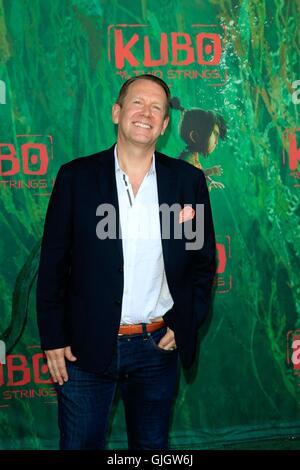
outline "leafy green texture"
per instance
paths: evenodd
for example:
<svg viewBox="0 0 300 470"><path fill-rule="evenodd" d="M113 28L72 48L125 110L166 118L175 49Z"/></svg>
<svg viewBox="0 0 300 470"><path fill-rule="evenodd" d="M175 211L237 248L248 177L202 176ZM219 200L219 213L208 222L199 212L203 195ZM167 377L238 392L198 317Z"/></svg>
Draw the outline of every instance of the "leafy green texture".
<svg viewBox="0 0 300 470"><path fill-rule="evenodd" d="M176 78L167 81L185 109L200 108L220 112L228 125L228 136L207 159L200 156L198 161L204 169L220 164L224 175L214 178L224 184L224 189L211 189L211 195L216 231L221 241L230 238L231 257L226 268L232 276L232 288L223 295L216 289L212 315L201 331L199 353L194 370L182 372L170 435L173 448L210 448L232 443L298 434L300 418L298 379L286 362L287 332L300 328L300 230L299 187L294 187L288 166L282 164L283 134L286 129L299 127L299 107L292 102L292 82L300 78L299 61L299 36L300 4L297 0L146 0L135 2L128 0L39 0L0 0L0 79L6 83L6 105L0 105L0 142L17 145L17 134L53 136L54 160L49 163L47 182L55 177L61 164L79 156L87 155L110 146L115 141L115 131L111 122L111 106L123 81L108 57L108 26L118 24L145 24L155 53L159 53L160 33L183 32L196 36L192 23L226 25L227 40L220 69L228 68L228 80L224 86L210 86L206 79ZM0 251L1 255L0 285L2 298L1 307L0 338L6 340L9 354L26 356L31 379L26 385L8 385L7 366L3 366L5 383L0 385L0 446L4 449L50 449L58 447L55 396L51 396L52 385L34 382L32 356L40 352L38 335L35 315L35 285L40 243L48 197L33 195L44 190L9 188L1 185ZM176 158L186 147L179 133L182 114L174 109L168 131L159 144L159 149ZM126 448L126 437L123 408L118 400L114 407L108 441L109 448ZM44 392L44 396L32 398L18 395L7 399L12 390ZM135 48L137 57L142 58L142 41ZM169 69L177 70L170 64L161 67L165 77ZM188 70L200 70L196 63L188 67L176 67ZM14 179L29 180L28 175L19 174ZM40 374L44 381L48 377L44 372ZM130 74L133 69L128 66L125 70Z"/></svg>

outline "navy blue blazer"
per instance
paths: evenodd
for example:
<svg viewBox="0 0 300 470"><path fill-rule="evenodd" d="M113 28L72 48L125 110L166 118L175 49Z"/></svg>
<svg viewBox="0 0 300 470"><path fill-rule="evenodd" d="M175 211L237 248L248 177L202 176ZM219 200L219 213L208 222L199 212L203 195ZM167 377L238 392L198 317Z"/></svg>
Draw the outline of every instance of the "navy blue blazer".
<svg viewBox="0 0 300 470"><path fill-rule="evenodd" d="M100 219L96 212L98 206L105 203L112 204L116 210L118 235L119 231L119 212L113 147L107 150L87 157L78 158L61 166L49 202L44 227L37 284L37 314L42 350L55 349L70 345L78 365L89 371L102 372L107 368L115 351L120 320L123 289L123 265L122 242L120 238L99 240L96 233L96 227ZM215 238L210 203L205 177L202 171L183 161L156 152L156 168L159 204L189 204L195 208L196 204L204 204L204 222L205 234L203 248L196 250L186 250L186 238L179 239L174 237L174 224L179 223L174 217L170 239L162 237L163 256L167 281L174 303L173 308L164 315L165 322L175 333L175 338L182 364L186 367L191 366L195 355L198 328L208 313L215 270Z"/></svg>

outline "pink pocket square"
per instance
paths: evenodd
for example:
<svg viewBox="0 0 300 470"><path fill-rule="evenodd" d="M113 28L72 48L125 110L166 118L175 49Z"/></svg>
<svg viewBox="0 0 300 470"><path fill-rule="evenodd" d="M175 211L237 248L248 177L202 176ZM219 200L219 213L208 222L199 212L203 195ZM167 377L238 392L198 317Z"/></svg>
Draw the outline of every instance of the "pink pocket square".
<svg viewBox="0 0 300 470"><path fill-rule="evenodd" d="M181 223L185 222L194 218L195 214L195 210L190 206L186 206L180 211L179 216L179 223Z"/></svg>

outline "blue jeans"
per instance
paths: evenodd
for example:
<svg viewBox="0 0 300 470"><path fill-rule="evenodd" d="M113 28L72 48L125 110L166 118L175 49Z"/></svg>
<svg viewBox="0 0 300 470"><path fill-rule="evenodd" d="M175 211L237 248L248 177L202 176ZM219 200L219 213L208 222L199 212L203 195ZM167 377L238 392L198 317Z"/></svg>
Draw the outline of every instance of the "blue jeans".
<svg viewBox="0 0 300 470"><path fill-rule="evenodd" d="M112 361L106 372L100 374L88 372L81 369L74 363L67 361L69 380L61 386L57 384L56 388L58 396L58 414L60 433L60 446L61 450L82 449L104 449L111 408L117 386L119 384L125 410L128 445L129 450L161 450L168 449L168 436L170 419L178 376L178 350L164 350L157 345L161 338L166 332L166 326L152 333L118 336L117 349Z"/></svg>

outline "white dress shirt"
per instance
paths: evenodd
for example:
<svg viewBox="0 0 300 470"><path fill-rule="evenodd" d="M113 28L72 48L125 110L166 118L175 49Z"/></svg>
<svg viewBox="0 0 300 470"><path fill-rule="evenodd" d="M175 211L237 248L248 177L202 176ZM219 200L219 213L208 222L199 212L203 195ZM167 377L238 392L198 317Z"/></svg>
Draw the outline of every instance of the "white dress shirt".
<svg viewBox="0 0 300 470"><path fill-rule="evenodd" d="M119 204L124 264L123 268L124 274L124 288L122 301L121 324L148 323L163 315L173 307L173 301L168 286L165 272L162 249L159 213L159 207L155 166L155 153L153 155L151 168L144 178L135 197L128 177L119 166L117 154L117 146L115 146L114 154L115 160L116 180Z"/></svg>

